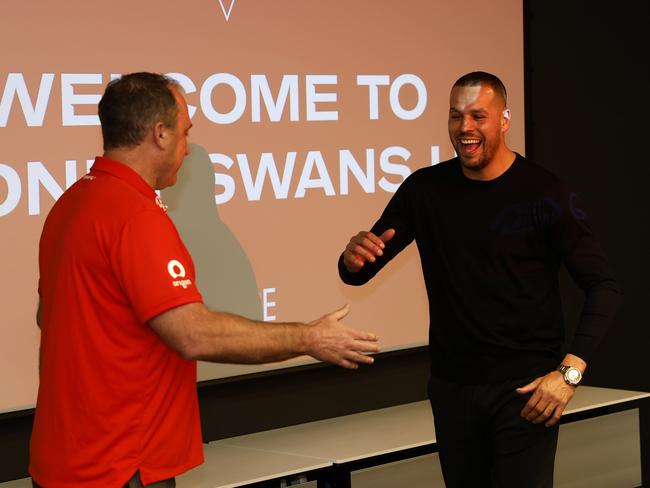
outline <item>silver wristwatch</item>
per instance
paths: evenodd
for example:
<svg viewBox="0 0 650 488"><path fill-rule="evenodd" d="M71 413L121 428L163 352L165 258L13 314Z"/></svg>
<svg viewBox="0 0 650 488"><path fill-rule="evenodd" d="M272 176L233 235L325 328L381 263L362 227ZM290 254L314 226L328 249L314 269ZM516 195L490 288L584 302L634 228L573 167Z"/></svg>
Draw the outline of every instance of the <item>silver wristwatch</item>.
<svg viewBox="0 0 650 488"><path fill-rule="evenodd" d="M581 371L577 368L570 366L562 364L558 366L557 370L563 374L564 380L568 385L574 386L578 386L582 379L582 375Z"/></svg>

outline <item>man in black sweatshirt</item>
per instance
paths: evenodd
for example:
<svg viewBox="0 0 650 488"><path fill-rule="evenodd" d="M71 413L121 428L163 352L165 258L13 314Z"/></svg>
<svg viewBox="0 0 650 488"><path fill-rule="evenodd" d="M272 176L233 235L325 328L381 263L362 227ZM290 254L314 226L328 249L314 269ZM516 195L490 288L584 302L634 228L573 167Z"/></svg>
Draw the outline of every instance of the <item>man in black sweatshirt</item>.
<svg viewBox="0 0 650 488"><path fill-rule="evenodd" d="M505 86L496 76L480 71L462 76L451 89L448 130L458 157L416 171L403 182L370 232L363 231L351 238L339 260L339 273L345 284L363 285L414 239L417 243L429 301L430 324L429 337L432 365L429 393L432 406L442 469L447 487L552 487L558 422L581 379L591 355L612 320L619 303L619 288L606 264L605 254L594 236L577 196L551 173L509 149L504 138L510 123ZM563 357L564 331L558 276L562 263L585 293L585 302L576 334L567 352Z"/></svg>

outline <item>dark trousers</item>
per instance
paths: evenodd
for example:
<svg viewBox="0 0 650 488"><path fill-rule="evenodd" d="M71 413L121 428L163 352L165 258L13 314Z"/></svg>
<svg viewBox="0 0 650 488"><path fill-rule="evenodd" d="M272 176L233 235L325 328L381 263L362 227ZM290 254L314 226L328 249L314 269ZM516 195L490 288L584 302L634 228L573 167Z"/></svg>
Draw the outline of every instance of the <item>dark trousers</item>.
<svg viewBox="0 0 650 488"><path fill-rule="evenodd" d="M123 485L123 488L140 488L145 486L148 488L174 488L176 485L175 478L164 480L147 485L142 485L138 470L128 482ZM33 488L44 488L39 485L32 479L32 484Z"/></svg>
<svg viewBox="0 0 650 488"><path fill-rule="evenodd" d="M554 463L559 426L547 427L543 424L534 424L522 418L520 413L530 395L521 396L514 391L534 378L527 378L494 384L472 385L463 385L447 382L437 378L430 378L429 395L433 413L441 466L447 488L552 488Z"/></svg>

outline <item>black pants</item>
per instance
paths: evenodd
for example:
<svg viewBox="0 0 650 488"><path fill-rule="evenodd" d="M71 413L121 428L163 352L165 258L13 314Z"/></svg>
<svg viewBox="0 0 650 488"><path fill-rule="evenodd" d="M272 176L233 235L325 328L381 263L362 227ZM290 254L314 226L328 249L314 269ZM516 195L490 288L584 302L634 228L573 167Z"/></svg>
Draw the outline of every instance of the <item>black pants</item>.
<svg viewBox="0 0 650 488"><path fill-rule="evenodd" d="M534 424L522 418L520 413L530 395L521 396L514 391L534 378L527 378L494 384L464 385L446 382L438 378L430 378L429 393L433 414L440 460L446 488L552 488L554 463L559 426L547 427L543 424Z"/></svg>
<svg viewBox="0 0 650 488"><path fill-rule="evenodd" d="M176 485L174 477L169 479L153 483L153 484L145 485L150 488L174 488ZM142 485L138 470L128 482L124 484L123 488L139 488L144 486ZM32 479L32 484L33 488L44 488L39 485Z"/></svg>

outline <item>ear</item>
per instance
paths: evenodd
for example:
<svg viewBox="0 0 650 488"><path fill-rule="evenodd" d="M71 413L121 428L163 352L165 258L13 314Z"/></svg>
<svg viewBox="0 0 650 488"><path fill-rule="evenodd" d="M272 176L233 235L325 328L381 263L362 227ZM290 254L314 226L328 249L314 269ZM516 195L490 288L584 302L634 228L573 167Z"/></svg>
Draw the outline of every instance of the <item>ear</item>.
<svg viewBox="0 0 650 488"><path fill-rule="evenodd" d="M161 121L157 121L154 125L152 129L153 142L158 148L162 149L166 148L170 139L169 136L169 129Z"/></svg>
<svg viewBox="0 0 650 488"><path fill-rule="evenodd" d="M505 132L509 127L511 117L511 113L509 109L505 108L502 112L502 116L501 121L502 130Z"/></svg>

